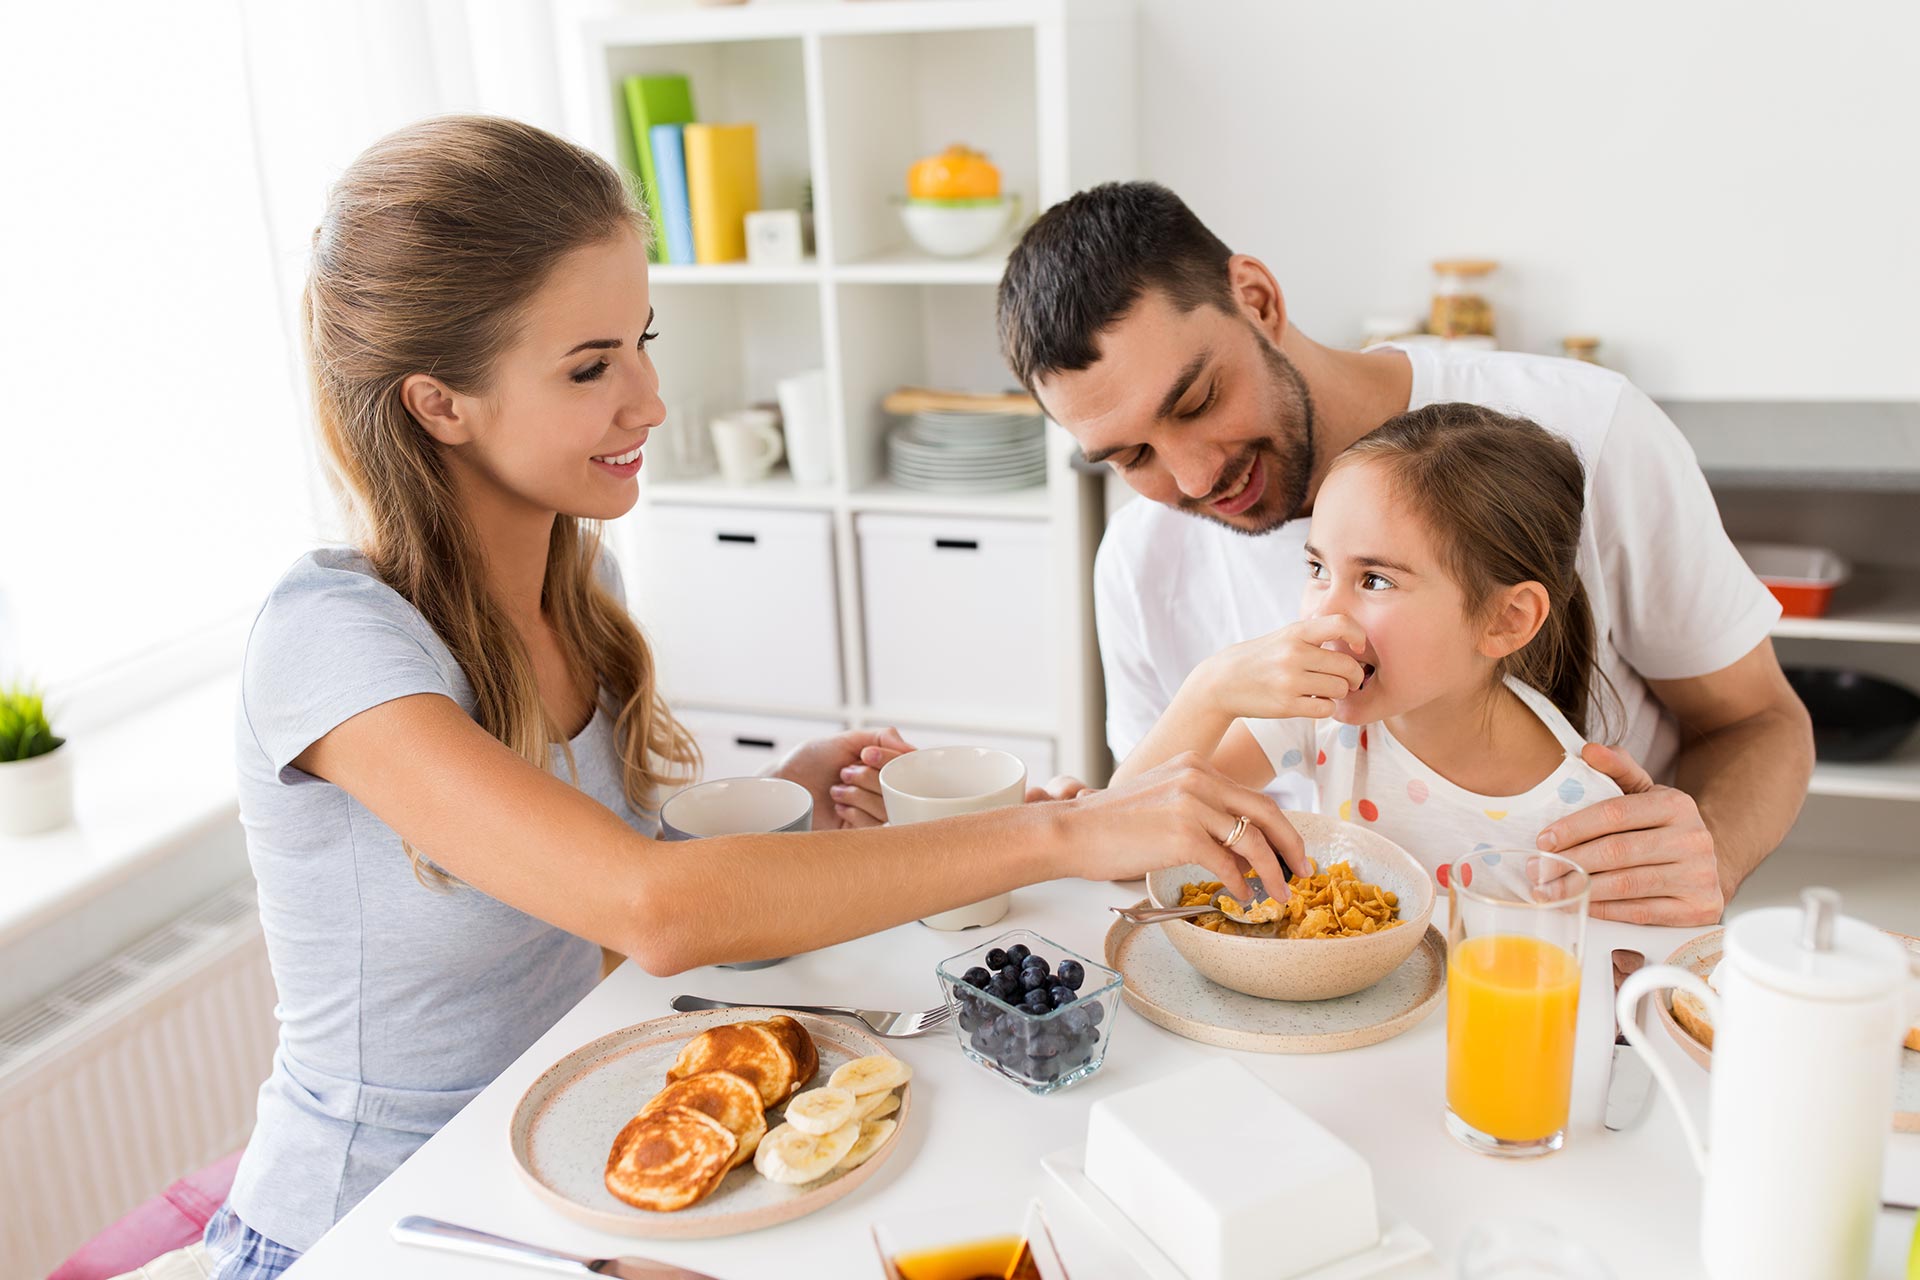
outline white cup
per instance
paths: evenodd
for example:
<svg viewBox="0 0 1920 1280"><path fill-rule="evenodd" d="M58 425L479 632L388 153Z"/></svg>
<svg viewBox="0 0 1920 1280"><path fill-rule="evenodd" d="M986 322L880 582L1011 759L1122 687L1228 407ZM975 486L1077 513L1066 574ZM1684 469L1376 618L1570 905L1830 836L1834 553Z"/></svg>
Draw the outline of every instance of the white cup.
<svg viewBox="0 0 1920 1280"><path fill-rule="evenodd" d="M955 746L917 750L897 757L882 768L880 778L890 825L923 822L1018 805L1025 801L1026 768L1016 755L990 748ZM989 925L1003 918L1010 908L1011 894L1003 893L980 902L923 918L921 923L936 929L952 931Z"/></svg>
<svg viewBox="0 0 1920 1280"><path fill-rule="evenodd" d="M788 461L796 484L806 488L828 488L834 483L829 423L828 387L825 370L811 370L781 380L775 385L780 406Z"/></svg>
<svg viewBox="0 0 1920 1280"><path fill-rule="evenodd" d="M784 456L783 440L774 412L762 409L743 409L716 419L711 425L711 433L721 473L728 483L738 485L750 484L765 478Z"/></svg>

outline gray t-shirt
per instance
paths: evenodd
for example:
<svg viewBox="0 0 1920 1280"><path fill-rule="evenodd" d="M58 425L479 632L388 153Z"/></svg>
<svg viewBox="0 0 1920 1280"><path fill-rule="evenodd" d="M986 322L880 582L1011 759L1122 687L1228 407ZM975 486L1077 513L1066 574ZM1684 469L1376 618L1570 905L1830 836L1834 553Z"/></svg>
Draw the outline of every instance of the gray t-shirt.
<svg viewBox="0 0 1920 1280"><path fill-rule="evenodd" d="M338 787L292 767L290 761L329 731L363 710L409 694L443 693L472 715L475 700L463 671L420 613L375 576L366 558L351 549L324 549L302 557L273 590L251 629L241 683L237 733L239 803L278 1000L279 1040L271 1075L259 1091L257 1123L232 1187L231 1204L243 1223L274 1241L303 1252L593 987L599 979L600 948L463 885L439 891L418 882L397 833ZM633 810L624 799L610 716L599 710L571 744L579 775L575 784L645 835L657 833L657 815ZM601 576L618 595L618 575L605 558ZM524 856L539 860L551 852L530 842ZM553 772L570 777L557 745Z"/></svg>

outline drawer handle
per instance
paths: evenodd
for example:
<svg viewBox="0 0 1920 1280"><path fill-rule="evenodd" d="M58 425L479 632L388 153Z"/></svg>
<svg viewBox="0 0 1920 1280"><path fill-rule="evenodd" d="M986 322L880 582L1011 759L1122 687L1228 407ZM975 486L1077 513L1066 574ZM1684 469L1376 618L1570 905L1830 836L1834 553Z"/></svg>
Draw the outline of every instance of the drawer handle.
<svg viewBox="0 0 1920 1280"><path fill-rule="evenodd" d="M977 539L957 539L935 538L935 548L941 550L962 550L977 551L980 547Z"/></svg>
<svg viewBox="0 0 1920 1280"><path fill-rule="evenodd" d="M751 748L767 750L775 749L775 742L771 739L736 736L734 740L736 746L742 748Z"/></svg>
<svg viewBox="0 0 1920 1280"><path fill-rule="evenodd" d="M720 532L715 535L718 542L751 545L757 544L757 535L752 534Z"/></svg>

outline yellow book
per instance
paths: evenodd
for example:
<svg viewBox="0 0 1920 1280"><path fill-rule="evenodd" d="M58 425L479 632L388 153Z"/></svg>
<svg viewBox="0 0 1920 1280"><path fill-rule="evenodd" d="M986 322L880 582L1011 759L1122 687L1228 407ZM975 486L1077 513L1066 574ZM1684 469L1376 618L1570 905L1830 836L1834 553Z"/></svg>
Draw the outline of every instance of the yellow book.
<svg viewBox="0 0 1920 1280"><path fill-rule="evenodd" d="M696 262L703 264L737 261L746 258L744 215L759 208L755 127L751 124L689 124L684 127L685 162Z"/></svg>

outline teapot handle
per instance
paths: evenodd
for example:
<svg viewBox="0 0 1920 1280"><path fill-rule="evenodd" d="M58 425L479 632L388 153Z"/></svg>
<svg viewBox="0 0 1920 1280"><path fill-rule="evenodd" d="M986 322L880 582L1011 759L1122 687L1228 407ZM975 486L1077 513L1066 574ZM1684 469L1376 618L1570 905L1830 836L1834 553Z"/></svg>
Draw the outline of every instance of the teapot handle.
<svg viewBox="0 0 1920 1280"><path fill-rule="evenodd" d="M1697 1168L1704 1177L1706 1172L1707 1148L1667 1066L1654 1051L1637 1017L1637 1006L1645 995L1663 989L1685 990L1701 1000L1717 1025L1723 1025L1721 1004L1716 994L1697 975L1676 966L1651 966L1639 970L1628 976L1619 989L1616 1005L1617 1024L1642 1059L1678 1114L1685 1137Z"/></svg>

